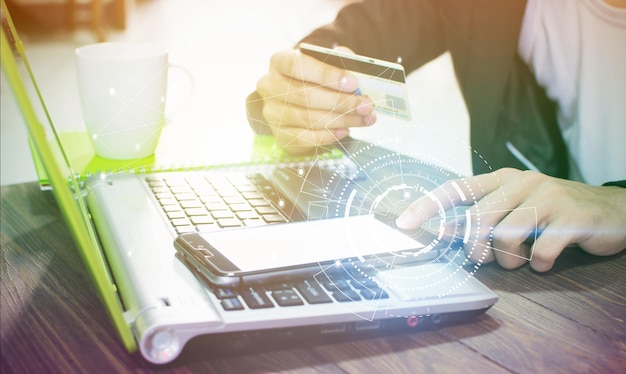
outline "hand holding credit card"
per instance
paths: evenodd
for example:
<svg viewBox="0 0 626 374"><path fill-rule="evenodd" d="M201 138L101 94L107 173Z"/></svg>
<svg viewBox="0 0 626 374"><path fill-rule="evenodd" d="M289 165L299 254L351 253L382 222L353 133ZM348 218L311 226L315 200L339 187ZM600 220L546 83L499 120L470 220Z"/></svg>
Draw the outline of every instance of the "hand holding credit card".
<svg viewBox="0 0 626 374"><path fill-rule="evenodd" d="M369 97L374 103L376 112L382 114L410 121L410 113L405 78L405 72L402 65L369 57L362 56L343 51L313 45L306 43L301 43L299 47L301 53L315 58L323 62L348 71L355 75L359 82L359 87L355 93Z"/></svg>

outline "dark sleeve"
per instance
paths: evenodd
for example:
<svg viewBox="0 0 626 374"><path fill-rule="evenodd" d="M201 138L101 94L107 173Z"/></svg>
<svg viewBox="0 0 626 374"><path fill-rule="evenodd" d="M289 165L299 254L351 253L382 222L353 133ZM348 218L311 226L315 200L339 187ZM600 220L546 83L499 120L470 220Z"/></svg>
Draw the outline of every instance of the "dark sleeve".
<svg viewBox="0 0 626 374"><path fill-rule="evenodd" d="M626 180L622 180L618 181L614 181L605 183L601 186L614 186L619 187L626 188Z"/></svg>
<svg viewBox="0 0 626 374"><path fill-rule="evenodd" d="M363 0L348 5L339 11L333 22L317 29L301 40L305 42L326 47L340 45L348 47L358 54L394 62L400 57L407 73L419 67L446 51L440 13L440 0ZM246 113L252 129L258 134L272 134L262 115L263 101L259 94L253 91L246 99Z"/></svg>
<svg viewBox="0 0 626 374"><path fill-rule="evenodd" d="M317 29L302 40L306 42L327 47L331 47L335 44L346 46L352 49L355 53L388 61L396 61L398 57L402 57L402 63L407 71L411 71L442 54L446 49L441 25L440 8L441 0L365 0L360 2L352 3L343 8L332 23Z"/></svg>

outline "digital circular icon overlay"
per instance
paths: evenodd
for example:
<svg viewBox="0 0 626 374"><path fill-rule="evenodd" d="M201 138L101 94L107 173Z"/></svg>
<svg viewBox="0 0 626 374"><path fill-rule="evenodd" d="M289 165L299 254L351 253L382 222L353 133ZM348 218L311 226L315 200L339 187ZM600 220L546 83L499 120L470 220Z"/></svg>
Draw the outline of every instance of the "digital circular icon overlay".
<svg viewBox="0 0 626 374"><path fill-rule="evenodd" d="M322 173L325 178L316 204L325 203L325 218L338 218L357 215L370 215L415 240L418 244L415 248L396 250L391 247L385 252L372 255L337 259L332 267L320 264L321 274L328 275L337 270L353 275L357 288L374 284L407 298L429 295L436 298L445 296L462 287L480 268L491 249L477 240L488 229L481 227L480 214L476 209L470 210L481 193L448 163L435 159L427 147L415 152L398 152L387 146L386 142L397 143L398 139L394 138L388 141L370 142L356 142L356 147L344 150L346 157L341 161L318 166L327 169ZM417 229L410 231L403 231L396 227L396 219L417 199L429 199L429 204L436 207L436 212ZM306 170L300 170L297 174L302 177L308 176ZM467 258L471 256L480 260L472 262Z"/></svg>

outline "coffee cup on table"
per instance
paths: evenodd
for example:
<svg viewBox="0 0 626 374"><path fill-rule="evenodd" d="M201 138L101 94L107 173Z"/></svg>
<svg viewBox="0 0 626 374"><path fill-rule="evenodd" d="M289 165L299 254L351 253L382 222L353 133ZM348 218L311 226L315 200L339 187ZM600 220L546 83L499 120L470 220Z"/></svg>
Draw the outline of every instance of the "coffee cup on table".
<svg viewBox="0 0 626 374"><path fill-rule="evenodd" d="M111 159L138 159L154 154L163 128L168 122L165 111L168 81L168 71L173 67L183 69L192 83L192 77L185 69L169 63L167 50L158 44L131 42L107 42L88 45L75 49L79 89L82 109L86 127L96 152L98 156Z"/></svg>

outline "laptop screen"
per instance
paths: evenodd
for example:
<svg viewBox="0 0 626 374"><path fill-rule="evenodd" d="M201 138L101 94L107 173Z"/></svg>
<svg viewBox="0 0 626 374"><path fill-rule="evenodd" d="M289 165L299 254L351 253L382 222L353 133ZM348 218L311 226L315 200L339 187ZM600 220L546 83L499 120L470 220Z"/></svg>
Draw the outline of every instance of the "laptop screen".
<svg viewBox="0 0 626 374"><path fill-rule="evenodd" d="M22 114L28 133L31 149L42 187L52 190L61 211L71 231L85 263L107 308L113 322L126 348L131 352L136 350L136 344L129 325L124 317L124 311L111 275L108 270L85 204L80 195L81 185L79 174L72 167L62 145L59 133L55 129L44 102L29 64L23 42L17 33L4 0L2 0L1 57L3 77L8 83Z"/></svg>

